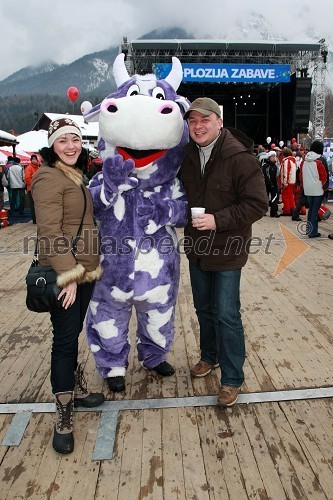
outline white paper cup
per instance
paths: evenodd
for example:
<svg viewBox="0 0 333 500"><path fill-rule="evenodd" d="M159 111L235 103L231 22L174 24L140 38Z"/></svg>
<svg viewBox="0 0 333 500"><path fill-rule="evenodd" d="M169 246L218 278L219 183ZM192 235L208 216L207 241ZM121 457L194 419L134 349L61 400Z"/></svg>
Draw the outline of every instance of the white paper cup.
<svg viewBox="0 0 333 500"><path fill-rule="evenodd" d="M191 210L192 217L198 215L204 214L205 212L205 208L203 207L192 207Z"/></svg>

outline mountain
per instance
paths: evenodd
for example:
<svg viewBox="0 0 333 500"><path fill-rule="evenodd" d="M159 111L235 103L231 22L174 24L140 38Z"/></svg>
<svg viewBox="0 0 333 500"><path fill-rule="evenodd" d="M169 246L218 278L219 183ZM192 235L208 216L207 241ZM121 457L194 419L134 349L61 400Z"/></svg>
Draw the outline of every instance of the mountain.
<svg viewBox="0 0 333 500"><path fill-rule="evenodd" d="M98 89L98 93L109 92L115 85L112 73L112 67L114 59L118 52L118 47L111 47L110 49L86 55L70 64L65 64L59 65L52 63L47 63L36 68L29 67L22 69L0 82L0 97L14 95L39 94L66 95L67 89L71 86L75 86L79 88L81 94L88 94Z"/></svg>
<svg viewBox="0 0 333 500"><path fill-rule="evenodd" d="M19 70L0 82L0 130L12 130L17 134L31 130L43 112L52 112L67 113L80 112L78 103L87 100L95 105L116 88L113 72L113 62L119 51L118 45L102 51L88 54L69 64L58 65L52 61L48 61L37 67L27 67ZM172 28L168 29L157 29L140 37L143 39L184 38L194 38L180 28ZM67 90L71 85L78 88L80 92L79 101L72 105L67 96Z"/></svg>
<svg viewBox="0 0 333 500"><path fill-rule="evenodd" d="M146 39L148 40L151 39L188 39L197 38L191 34L190 34L181 28L177 27L173 27L175 28L170 28L166 29L164 28L156 29L146 34L145 34L138 38L143 40Z"/></svg>
<svg viewBox="0 0 333 500"><path fill-rule="evenodd" d="M7 84L11 84L18 81L27 79L31 77L37 76L40 74L46 73L54 70L60 66L52 61L48 61L41 65L36 67L27 67L19 70L8 77L1 82Z"/></svg>
<svg viewBox="0 0 333 500"><path fill-rule="evenodd" d="M15 95L39 94L60 95L66 95L66 91L70 86L74 86L79 89L81 96L88 96L92 94L101 98L111 92L115 87L115 82L113 76L112 68L114 60L119 51L118 45L105 50L89 54L69 64L58 65L50 61L38 67L26 67L16 72L0 82L0 97ZM141 39L186 38L193 38L187 33L183 29L177 28L155 30L142 36Z"/></svg>

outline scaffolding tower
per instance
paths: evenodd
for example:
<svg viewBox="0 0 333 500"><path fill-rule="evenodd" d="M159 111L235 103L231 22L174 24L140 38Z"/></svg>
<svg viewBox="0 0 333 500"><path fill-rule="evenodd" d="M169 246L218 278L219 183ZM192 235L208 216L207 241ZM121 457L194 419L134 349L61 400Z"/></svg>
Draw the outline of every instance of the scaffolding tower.
<svg viewBox="0 0 333 500"><path fill-rule="evenodd" d="M326 86L325 78L326 76L326 67L328 51L325 43L325 39L321 39L319 42L321 46L320 50L310 63L313 67L312 80L313 85L312 89L313 103L313 121L312 134L315 139L320 139L322 140L325 134L325 108Z"/></svg>

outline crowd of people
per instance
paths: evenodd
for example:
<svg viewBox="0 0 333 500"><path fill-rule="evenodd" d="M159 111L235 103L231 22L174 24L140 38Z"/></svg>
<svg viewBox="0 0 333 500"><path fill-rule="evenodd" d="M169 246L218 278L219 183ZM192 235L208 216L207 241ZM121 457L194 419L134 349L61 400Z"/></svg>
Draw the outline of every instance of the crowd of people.
<svg viewBox="0 0 333 500"><path fill-rule="evenodd" d="M243 367L246 355L244 330L241 316L240 283L242 270L248 259L252 225L266 214L269 206L271 217L287 216L297 221L308 207L307 233L310 238L318 238L318 211L327 193L328 183L328 172L321 141L314 141L308 151L293 150L288 147L273 149L258 148L257 158L253 151L253 141L237 130L224 128L219 105L212 99L204 97L194 100L184 115L189 130L190 142L186 145L177 180L184 189L189 209L184 232L186 237L185 252L189 262L189 272L194 304L200 331L200 358L191 369L191 377L204 377L219 366L221 370L221 383L216 403L221 407L231 407L236 403L244 378ZM56 407L53 447L58 453L70 453L74 450L73 419L74 406L95 407L104 403L103 393L90 393L86 387L82 368L78 360L78 340L90 302L91 314L95 314L94 288L102 273L99 252L99 238L94 216L94 198L86 184L93 174L103 172L101 160L90 164L90 176L88 166L89 159L82 147L82 134L77 124L68 118L51 121L48 133L48 146L40 151L43 164L41 169L37 156L32 154L30 163L24 170L17 158L9 158L3 176L9 195L11 211L23 212L25 190L27 190L31 205L33 223L37 224L39 242L43 241L39 248L40 265L52 265L57 274L62 307L50 314L53 332L51 359L51 384ZM112 342L114 323L104 321L102 337ZM81 221L83 231L78 251L73 251L72 245ZM198 251L203 234L211 237L209 248L204 252ZM162 376L174 375L174 368L166 362L168 370L155 371ZM109 389L118 392L125 391L125 382L118 386L109 384ZM201 207L201 213L191 216L191 207ZM107 205L103 185L100 198ZM131 179L132 171L125 173ZM153 341L157 333L152 332ZM94 346L93 354L99 350Z"/></svg>
<svg viewBox="0 0 333 500"><path fill-rule="evenodd" d="M33 199L31 195L31 185L32 177L39 167L40 163L36 154L32 154L30 158L30 162L27 166L23 166L19 157L13 156L8 156L7 163L3 168L1 174L1 188L2 195L0 199L0 209L4 209L4 188L7 188L9 203L9 209L8 214L13 216L17 212L21 217L24 213L25 205L25 193L27 192L29 198L32 220L34 224L36 223Z"/></svg>
<svg viewBox="0 0 333 500"><path fill-rule="evenodd" d="M327 202L329 193L329 184L330 174L326 158L323 154L324 146L322 141L314 140L308 150L287 147L279 148L275 146L269 150L260 145L256 153L263 173L270 209L270 217L288 216L294 221L302 221L300 215L307 215L307 227L306 232L309 238L317 238L322 236L318 231L318 223L321 219L320 210L323 204ZM331 212L325 207L326 216ZM282 205L282 212L279 214L279 205ZM330 233L329 238L333 238Z"/></svg>

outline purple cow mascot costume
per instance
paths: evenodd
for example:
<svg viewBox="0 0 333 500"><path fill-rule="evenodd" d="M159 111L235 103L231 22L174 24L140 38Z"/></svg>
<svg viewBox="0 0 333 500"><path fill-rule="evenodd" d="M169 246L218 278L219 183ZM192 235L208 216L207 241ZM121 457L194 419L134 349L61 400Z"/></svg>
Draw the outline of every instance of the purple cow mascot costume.
<svg viewBox="0 0 333 500"><path fill-rule="evenodd" d="M187 202L177 175L184 153L184 146L188 141L188 128L183 116L190 105L185 98L176 94L182 79L182 68L179 60L173 57L171 71L164 80L157 80L155 74L129 76L124 63L124 54L119 54L115 60L113 68L117 91L111 94L99 105L92 108L83 106L83 113L86 121L99 121L99 148L103 161L103 170L92 178L89 188L93 198L95 214L100 229L103 276L96 284L87 317L87 339L101 377L106 378L111 391L125 391L125 377L130 349L129 324L133 306L137 312L137 344L138 358L144 368L155 371L162 376L174 375L174 369L166 360L174 335L174 315L179 282L179 256L175 227L184 227L188 214Z"/></svg>

